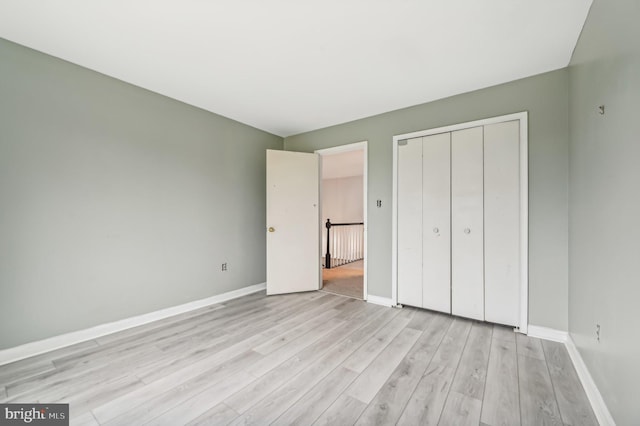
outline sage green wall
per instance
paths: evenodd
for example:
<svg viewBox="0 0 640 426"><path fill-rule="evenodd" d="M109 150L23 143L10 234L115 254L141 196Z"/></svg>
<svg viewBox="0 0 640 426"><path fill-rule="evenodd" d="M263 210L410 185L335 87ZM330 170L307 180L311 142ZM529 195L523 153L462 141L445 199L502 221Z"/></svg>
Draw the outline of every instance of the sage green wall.
<svg viewBox="0 0 640 426"><path fill-rule="evenodd" d="M265 149L282 149L281 138L0 39L0 349L211 296L265 281ZM221 273L221 262L229 262L229 272Z"/></svg>
<svg viewBox="0 0 640 426"><path fill-rule="evenodd" d="M637 389L640 382L640 340L637 333L640 328L640 276L638 269L640 254L640 29L637 22L640 12L640 1L595 0L573 56L570 68L570 137L569 331L617 424L622 425L640 425L640 408ZM596 341L596 323L601 325L601 342ZM605 115L597 114L598 105L605 105Z"/></svg>
<svg viewBox="0 0 640 426"><path fill-rule="evenodd" d="M522 111L529 111L530 234L529 239L530 267L530 323L562 330L567 330L567 281L568 137L568 72L564 69L476 91L311 132L285 138L285 150L306 151L368 140L368 265L369 293L381 297L391 297L391 245L392 139L394 135ZM375 207L378 199L382 200L382 208Z"/></svg>

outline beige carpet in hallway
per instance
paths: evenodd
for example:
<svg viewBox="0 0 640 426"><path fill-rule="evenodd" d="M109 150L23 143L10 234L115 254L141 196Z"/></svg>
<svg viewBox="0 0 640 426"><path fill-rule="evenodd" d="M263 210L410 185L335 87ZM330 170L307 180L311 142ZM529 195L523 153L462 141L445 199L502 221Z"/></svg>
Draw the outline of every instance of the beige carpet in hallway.
<svg viewBox="0 0 640 426"><path fill-rule="evenodd" d="M358 261L353 263L330 269L323 269L323 291L355 298L363 299L363 261Z"/></svg>

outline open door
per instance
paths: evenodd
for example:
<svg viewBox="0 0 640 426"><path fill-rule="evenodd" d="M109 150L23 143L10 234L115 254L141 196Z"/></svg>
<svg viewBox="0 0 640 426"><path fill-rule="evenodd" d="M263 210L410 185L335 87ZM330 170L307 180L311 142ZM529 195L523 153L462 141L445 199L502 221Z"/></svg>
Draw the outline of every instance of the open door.
<svg viewBox="0 0 640 426"><path fill-rule="evenodd" d="M267 206L267 295L318 290L320 286L320 240L319 217L320 213L319 198L319 156L314 154L273 150L267 150L266 172L267 190L266 198Z"/></svg>

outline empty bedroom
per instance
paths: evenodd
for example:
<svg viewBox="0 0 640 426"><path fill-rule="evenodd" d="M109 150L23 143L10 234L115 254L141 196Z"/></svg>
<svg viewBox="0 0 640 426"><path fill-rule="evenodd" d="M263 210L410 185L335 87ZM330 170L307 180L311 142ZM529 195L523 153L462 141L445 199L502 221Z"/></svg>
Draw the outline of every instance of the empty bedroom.
<svg viewBox="0 0 640 426"><path fill-rule="evenodd" d="M0 425L411 425L538 426L638 425L640 294L640 226L638 117L640 110L640 5L637 0L338 1L0 0Z"/></svg>

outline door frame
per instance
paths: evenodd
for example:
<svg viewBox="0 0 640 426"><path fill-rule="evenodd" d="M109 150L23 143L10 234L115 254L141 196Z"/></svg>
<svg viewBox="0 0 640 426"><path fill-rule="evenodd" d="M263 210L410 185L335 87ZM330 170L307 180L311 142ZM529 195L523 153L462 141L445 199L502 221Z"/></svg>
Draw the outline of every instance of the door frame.
<svg viewBox="0 0 640 426"><path fill-rule="evenodd" d="M392 302L394 306L398 306L398 284L397 280L398 266L397 262L398 240L398 143L402 140L427 136L509 121L519 120L520 138L520 230L520 325L516 330L526 335L528 328L528 199L528 111L516 113L435 128L397 135L393 136L392 189Z"/></svg>
<svg viewBox="0 0 640 426"><path fill-rule="evenodd" d="M325 155L332 155L349 152L362 150L364 158L363 167L363 211L364 233L364 245L363 298L366 302L368 298L368 248L367 243L368 239L367 235L368 231L368 204L367 200L368 186L368 141L363 141L316 150L314 152L320 155L320 198L322 201L322 157ZM322 223L322 213L320 213L320 219L319 223L320 233L324 228L324 223ZM320 279L320 286L322 283L322 279Z"/></svg>

